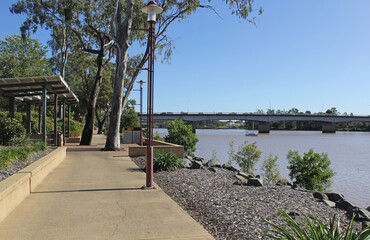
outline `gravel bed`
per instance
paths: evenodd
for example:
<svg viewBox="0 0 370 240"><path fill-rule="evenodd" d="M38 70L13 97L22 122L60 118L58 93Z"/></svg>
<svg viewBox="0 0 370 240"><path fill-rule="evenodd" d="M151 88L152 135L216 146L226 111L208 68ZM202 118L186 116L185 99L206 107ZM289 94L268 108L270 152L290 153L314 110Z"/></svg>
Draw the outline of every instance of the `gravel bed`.
<svg viewBox="0 0 370 240"><path fill-rule="evenodd" d="M269 225L262 221L262 217L277 224L281 224L281 217L277 209L282 209L286 211L301 211L306 214L311 215L313 213L322 221L328 225L329 217L336 215L340 218L342 229L348 225L350 221L345 211L330 207L317 200L309 193L297 190L284 186L269 185L260 187L233 185L236 180L235 173L224 169L217 169L217 173L208 170L196 169L181 169L176 171L166 171L154 173L154 181L175 201L197 221L211 234L217 239L268 239L263 236L263 231L269 229ZM142 157L131 158L140 168L144 168L146 160ZM360 223L355 223L356 228L361 229Z"/></svg>
<svg viewBox="0 0 370 240"><path fill-rule="evenodd" d="M11 167L1 170L0 171L0 182L12 175L16 173L20 170L26 167L32 163L45 156L54 150L56 149L54 148L49 147L49 149L45 151L41 151L31 155L29 161L18 161L14 163L13 164ZM1 146L0 149L1 151Z"/></svg>

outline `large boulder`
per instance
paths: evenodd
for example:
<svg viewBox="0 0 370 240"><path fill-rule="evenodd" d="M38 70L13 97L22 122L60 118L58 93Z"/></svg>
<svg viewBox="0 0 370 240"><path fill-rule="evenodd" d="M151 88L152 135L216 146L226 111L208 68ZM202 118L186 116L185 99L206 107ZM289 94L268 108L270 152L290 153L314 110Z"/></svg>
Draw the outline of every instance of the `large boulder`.
<svg viewBox="0 0 370 240"><path fill-rule="evenodd" d="M254 178L254 176L250 174L245 173L245 172L240 171L236 174L239 175L247 179L252 178Z"/></svg>
<svg viewBox="0 0 370 240"><path fill-rule="evenodd" d="M235 172L238 171L232 164L227 163L222 165L223 168L228 170L231 171Z"/></svg>
<svg viewBox="0 0 370 240"><path fill-rule="evenodd" d="M343 201L345 200L343 195L342 194L334 193L325 193L329 200L334 202L338 202Z"/></svg>
<svg viewBox="0 0 370 240"><path fill-rule="evenodd" d="M347 211L351 215L353 215L354 213L355 217L354 219L362 222L363 221L370 221L370 213L366 210L362 208L356 207L353 208Z"/></svg>
<svg viewBox="0 0 370 240"><path fill-rule="evenodd" d="M202 169L203 167L203 162L195 160L193 160L192 163L191 169Z"/></svg>
<svg viewBox="0 0 370 240"><path fill-rule="evenodd" d="M327 205L328 206L332 208L336 207L336 203L332 201L323 199L321 201Z"/></svg>
<svg viewBox="0 0 370 240"><path fill-rule="evenodd" d="M348 201L345 200L343 201L336 202L336 207L343 210L348 211L352 211L352 209L356 207L354 204Z"/></svg>
<svg viewBox="0 0 370 240"><path fill-rule="evenodd" d="M193 163L192 162L192 161L187 158L183 158L182 160L181 158L182 164L182 166L185 168L191 168Z"/></svg>
<svg viewBox="0 0 370 240"><path fill-rule="evenodd" d="M210 160L205 164L209 167L216 167L221 168L222 166L221 161L216 158L214 158Z"/></svg>
<svg viewBox="0 0 370 240"><path fill-rule="evenodd" d="M263 179L257 178L249 178L247 184L249 186L263 186Z"/></svg>
<svg viewBox="0 0 370 240"><path fill-rule="evenodd" d="M194 157L193 160L195 161L199 161L203 163L201 164L205 164L204 158L198 157Z"/></svg>
<svg viewBox="0 0 370 240"><path fill-rule="evenodd" d="M313 194L314 198L316 198L322 200L329 200L328 196L325 194L321 192L314 192Z"/></svg>
<svg viewBox="0 0 370 240"><path fill-rule="evenodd" d="M185 158L191 161L193 160L193 157L189 155L186 155Z"/></svg>
<svg viewBox="0 0 370 240"><path fill-rule="evenodd" d="M292 183L290 182L286 179L279 179L279 181L275 184L278 186L292 186Z"/></svg>

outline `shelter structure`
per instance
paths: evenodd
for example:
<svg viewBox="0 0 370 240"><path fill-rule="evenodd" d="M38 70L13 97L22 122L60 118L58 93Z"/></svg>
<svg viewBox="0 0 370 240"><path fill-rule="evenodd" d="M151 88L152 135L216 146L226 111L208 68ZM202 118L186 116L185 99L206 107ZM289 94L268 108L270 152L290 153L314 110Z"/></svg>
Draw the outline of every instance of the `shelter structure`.
<svg viewBox="0 0 370 240"><path fill-rule="evenodd" d="M54 105L54 124L53 143L58 146L57 138L58 134L57 127L58 105L61 104L62 132L64 140L66 136L66 126L65 122L66 118L66 106L68 106L68 137L70 132L70 124L71 104L79 103L79 100L61 76L40 76L38 77L3 78L0 78L0 92L2 96L9 98L9 113L10 117L14 118L17 104L22 103L26 104L27 114L26 129L27 133L31 133L31 105L33 104L39 107L39 131L41 134L41 138L44 143L47 143L47 131L46 127L47 105L50 104Z"/></svg>

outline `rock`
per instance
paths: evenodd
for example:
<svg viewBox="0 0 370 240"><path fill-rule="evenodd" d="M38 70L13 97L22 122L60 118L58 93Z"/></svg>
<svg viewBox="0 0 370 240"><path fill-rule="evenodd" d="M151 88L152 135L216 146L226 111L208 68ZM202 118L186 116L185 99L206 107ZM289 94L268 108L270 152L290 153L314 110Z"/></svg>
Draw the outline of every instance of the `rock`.
<svg viewBox="0 0 370 240"><path fill-rule="evenodd" d="M182 160L181 158L182 164L182 166L185 168L191 168L192 164L193 164L192 161L187 158L183 158Z"/></svg>
<svg viewBox="0 0 370 240"><path fill-rule="evenodd" d="M278 186L289 186L287 185L292 186L292 182L291 184L287 179L281 179L275 184Z"/></svg>
<svg viewBox="0 0 370 240"><path fill-rule="evenodd" d="M233 165L226 163L227 164L223 164L222 167L225 169L236 172L237 171L239 171L234 167L233 166Z"/></svg>
<svg viewBox="0 0 370 240"><path fill-rule="evenodd" d="M323 199L321 201L323 202L328 206L332 208L336 207L336 203L332 201Z"/></svg>
<svg viewBox="0 0 370 240"><path fill-rule="evenodd" d="M314 192L313 195L315 198L322 200L322 199L327 200L329 200L328 196L325 196L327 195L321 192Z"/></svg>
<svg viewBox="0 0 370 240"><path fill-rule="evenodd" d="M211 172L217 173L218 171L216 167L209 167L208 170L213 171Z"/></svg>
<svg viewBox="0 0 370 240"><path fill-rule="evenodd" d="M366 210L362 208L356 207L355 207L350 210L348 210L348 212L351 216L353 214L355 215L354 219L360 221L370 221L370 213Z"/></svg>
<svg viewBox="0 0 370 240"><path fill-rule="evenodd" d="M203 163L201 161L193 160L192 163L191 169L202 169L203 167Z"/></svg>
<svg viewBox="0 0 370 240"><path fill-rule="evenodd" d="M343 195L342 194L334 193L325 193L330 201L337 202L343 201L345 200Z"/></svg>
<svg viewBox="0 0 370 240"><path fill-rule="evenodd" d="M245 172L240 171L236 174L239 175L247 179L252 178L254 178L254 176L250 174L245 173Z"/></svg>
<svg viewBox="0 0 370 240"><path fill-rule="evenodd" d="M235 175L236 178L240 181L244 183L247 183L248 181L248 179L243 177L244 176L239 175Z"/></svg>
<svg viewBox="0 0 370 240"><path fill-rule="evenodd" d="M193 161L198 161L202 162L203 165L205 163L204 158L199 157L195 157L194 156Z"/></svg>
<svg viewBox="0 0 370 240"><path fill-rule="evenodd" d="M305 217L301 215L301 213L297 211L293 210L286 213L296 222L305 223L306 221Z"/></svg>
<svg viewBox="0 0 370 240"><path fill-rule="evenodd" d="M193 157L189 155L186 155L185 158L191 161L193 160Z"/></svg>
<svg viewBox="0 0 370 240"><path fill-rule="evenodd" d="M263 186L263 179L255 178L249 178L247 184L249 186Z"/></svg>
<svg viewBox="0 0 370 240"><path fill-rule="evenodd" d="M370 226L370 221L363 221L362 224L362 229L366 229L365 228Z"/></svg>
<svg viewBox="0 0 370 240"><path fill-rule="evenodd" d="M343 210L348 211L352 211L353 208L356 207L355 205L345 200L343 201L336 202L336 207Z"/></svg>
<svg viewBox="0 0 370 240"><path fill-rule="evenodd" d="M370 206L365 209L370 212Z"/></svg>
<svg viewBox="0 0 370 240"><path fill-rule="evenodd" d="M217 159L216 158L214 159L209 160L206 164L208 167L216 167L221 168L222 166L221 162Z"/></svg>

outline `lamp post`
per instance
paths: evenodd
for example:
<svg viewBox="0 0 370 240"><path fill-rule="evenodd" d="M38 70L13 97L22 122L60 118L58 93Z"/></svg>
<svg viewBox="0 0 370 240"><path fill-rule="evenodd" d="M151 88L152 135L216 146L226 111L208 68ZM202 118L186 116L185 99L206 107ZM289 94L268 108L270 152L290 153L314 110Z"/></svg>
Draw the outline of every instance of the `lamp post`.
<svg viewBox="0 0 370 240"><path fill-rule="evenodd" d="M143 87L143 83L147 83L146 82L141 80L137 83L140 83L140 89L135 89L132 91L140 91L140 105L139 103L140 107L140 145L143 146L143 106L142 102L143 104L142 95Z"/></svg>
<svg viewBox="0 0 370 240"><path fill-rule="evenodd" d="M148 86L147 123L147 142L146 140L147 148L146 171L146 183L145 188L150 189L154 188L153 181L153 144L152 140L153 132L153 111L154 89L154 62L155 40L155 33L156 15L164 11L154 1L150 1L147 5L142 8L142 12L146 13L148 16L147 22L149 23L148 42L149 53L148 66Z"/></svg>

